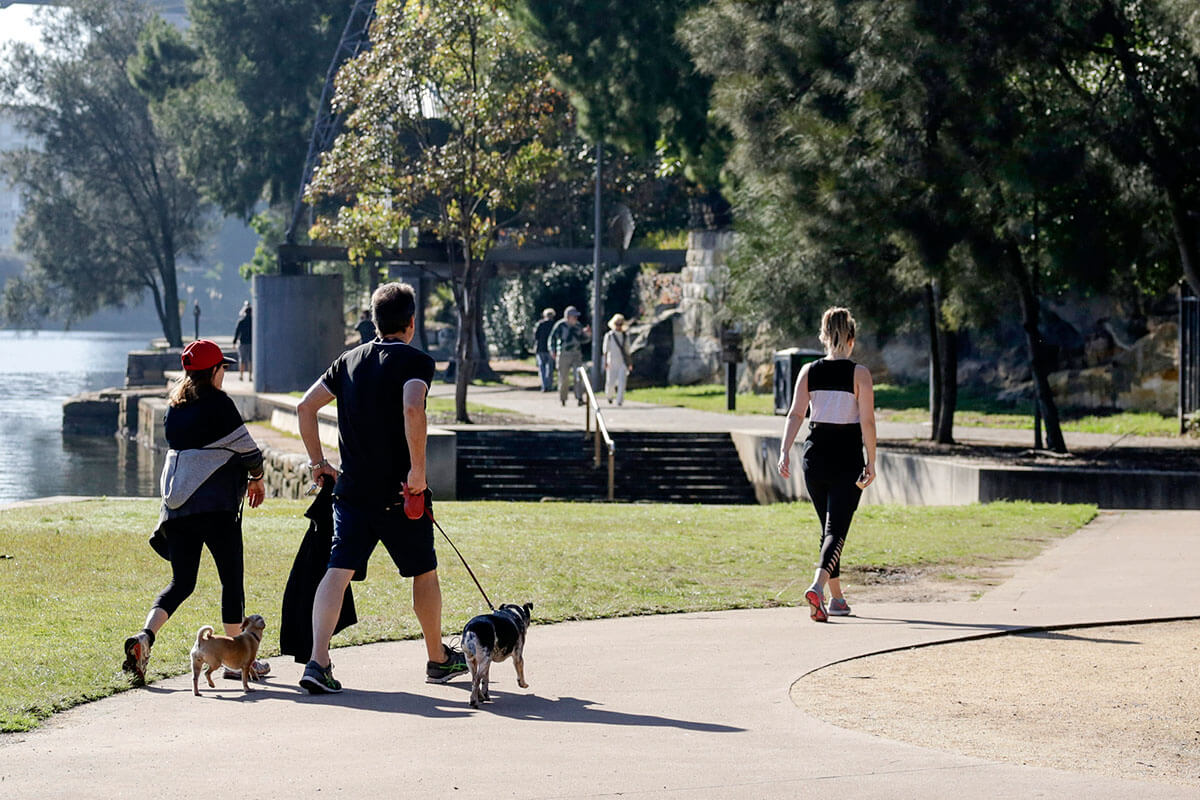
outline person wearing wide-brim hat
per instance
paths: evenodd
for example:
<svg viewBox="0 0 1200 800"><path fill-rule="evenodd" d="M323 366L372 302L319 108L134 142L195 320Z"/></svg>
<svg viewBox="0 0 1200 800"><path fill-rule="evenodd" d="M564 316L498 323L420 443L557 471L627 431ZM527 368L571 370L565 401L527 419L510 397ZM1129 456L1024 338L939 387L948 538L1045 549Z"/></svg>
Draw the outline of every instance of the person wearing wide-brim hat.
<svg viewBox="0 0 1200 800"><path fill-rule="evenodd" d="M558 383L560 404L565 405L569 391L573 388L578 405L584 405L583 390L581 384L576 378L576 371L583 363L583 345L590 340L592 330L587 326L581 326L580 321L581 314L576 306L570 305L564 309L563 318L554 324L549 336L549 346L555 358L555 365L558 372Z"/></svg>
<svg viewBox="0 0 1200 800"><path fill-rule="evenodd" d="M617 405L622 405L628 376L632 369L632 358L629 350L628 333L628 322L623 314L617 313L608 322L609 331L605 334L602 345L605 374L605 391L609 404L613 402L615 393Z"/></svg>

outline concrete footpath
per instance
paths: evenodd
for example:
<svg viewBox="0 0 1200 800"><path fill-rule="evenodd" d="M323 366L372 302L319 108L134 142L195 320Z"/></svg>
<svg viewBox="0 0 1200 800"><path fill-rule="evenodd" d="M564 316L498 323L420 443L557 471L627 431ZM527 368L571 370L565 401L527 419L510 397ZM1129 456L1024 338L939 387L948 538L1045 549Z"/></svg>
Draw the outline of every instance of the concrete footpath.
<svg viewBox="0 0 1200 800"><path fill-rule="evenodd" d="M607 404L601 394L602 413L609 430L647 431L746 432L782 436L785 421L783 416L700 411L686 408L628 401L621 406ZM585 408L578 405L572 395L565 406L560 404L557 392L544 393L521 386L493 384L469 387L468 402L522 414L544 424L583 429L585 421ZM1200 457L1200 437L1155 437L1112 434L1065 432L1064 437L1070 449L1090 448L1163 447L1173 448L1192 447ZM954 438L961 443L1033 446L1033 430L988 428L957 425ZM930 438L929 423L903 423L878 421L877 430L879 441L904 441ZM436 382L430 392L431 396L453 398L455 386ZM799 439L806 435L802 429Z"/></svg>
<svg viewBox="0 0 1200 800"><path fill-rule="evenodd" d="M1200 583L1194 579L1200 554L1200 512L1103 513L1094 523L1045 552L977 602L857 603L852 617L814 625L803 608L669 615L532 627L526 650L528 689L519 689L508 662L493 668L493 703L480 710L469 709L467 679L436 687L423 683L424 650L419 642L399 642L335 650L336 674L348 690L337 696L309 696L296 687L301 667L283 658L273 659L273 674L261 689L246 696L233 681L193 698L189 674L65 712L32 733L0 737L0 798L268 797L556 798L560 797L763 798L828 796L854 798L1195 798L1198 789L1002 763L922 748L834 727L797 709L788 692L806 673L837 661L887 649L1027 627L1200 616ZM1153 587L1153 605L1128 606L1121 586ZM936 660L937 647L921 651Z"/></svg>

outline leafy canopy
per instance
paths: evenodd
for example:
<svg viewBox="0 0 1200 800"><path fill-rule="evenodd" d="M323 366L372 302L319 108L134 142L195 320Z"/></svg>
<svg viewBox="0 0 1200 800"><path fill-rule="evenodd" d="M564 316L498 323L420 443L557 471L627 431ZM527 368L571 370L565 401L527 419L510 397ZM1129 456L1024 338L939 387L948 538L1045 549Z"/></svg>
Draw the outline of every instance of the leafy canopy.
<svg viewBox="0 0 1200 800"><path fill-rule="evenodd" d="M307 195L312 202L342 201L334 213L322 214L313 236L342 240L357 257L397 245L408 228L417 225L459 245L466 259L481 260L501 227L514 221L537 204L539 183L559 169L569 121L562 95L549 82L549 61L524 43L505 6L479 0L429 0L425 2L381 2L371 31L372 47L341 68L334 108L347 113L346 128L315 174Z"/></svg>
<svg viewBox="0 0 1200 800"><path fill-rule="evenodd" d="M274 206L289 205L298 192L312 126L328 66L336 50L352 4L338 0L188 0L189 28L183 33L164 23L148 27L128 71L137 86L153 100L156 120L169 139L178 146L184 166L210 200L227 213L249 221L263 201Z"/></svg>
<svg viewBox="0 0 1200 800"><path fill-rule="evenodd" d="M151 20L143 6L130 0L86 0L73 4L67 13L45 16L41 51L20 45L9 50L0 75L0 88L15 101L9 108L19 126L39 144L0 156L0 173L21 192L24 209L18 228L18 247L30 258L25 275L8 283L5 290L5 315L10 321L33 322L46 315L58 315L70 323L103 308L133 302L150 292L167 338L174 346L182 343L175 259L196 249L204 232L204 206L192 184L181 174L175 149L156 133L145 97L130 84L124 65L135 50L140 32Z"/></svg>

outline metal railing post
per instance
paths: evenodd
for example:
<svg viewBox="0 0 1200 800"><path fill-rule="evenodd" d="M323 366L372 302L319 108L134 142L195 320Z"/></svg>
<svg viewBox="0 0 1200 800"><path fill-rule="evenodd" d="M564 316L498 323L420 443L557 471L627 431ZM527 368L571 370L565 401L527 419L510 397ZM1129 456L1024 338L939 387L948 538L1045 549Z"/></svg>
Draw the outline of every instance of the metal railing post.
<svg viewBox="0 0 1200 800"><path fill-rule="evenodd" d="M592 434L594 449L594 467L601 468L601 439L608 450L608 475L607 500L612 501L615 496L615 445L605 425L601 411L585 367L579 366L577 374L587 397L587 408L585 412L585 435ZM590 429L593 410L595 414L595 430Z"/></svg>
<svg viewBox="0 0 1200 800"><path fill-rule="evenodd" d="M615 456L613 450L610 448L608 459L608 494L607 498L610 502L614 500L615 468Z"/></svg>

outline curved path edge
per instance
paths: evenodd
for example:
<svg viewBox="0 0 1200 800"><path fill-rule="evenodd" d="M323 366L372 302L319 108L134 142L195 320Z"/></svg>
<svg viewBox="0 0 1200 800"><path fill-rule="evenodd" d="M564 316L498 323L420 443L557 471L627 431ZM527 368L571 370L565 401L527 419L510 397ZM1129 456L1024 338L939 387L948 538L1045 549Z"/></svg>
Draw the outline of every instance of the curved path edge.
<svg viewBox="0 0 1200 800"><path fill-rule="evenodd" d="M311 697L297 689L300 665L275 658L275 673L260 690L245 696L233 681L193 698L188 675L64 712L33 733L0 738L0 798L191 797L219 784L223 794L273 796L351 795L421 797L788 797L833 792L856 798L1086 796L1090 798L1184 798L1196 789L1001 763L918 747L835 727L796 709L788 692L799 674L867 652L1035 627L1127 621L1130 610L1111 588L1116 578L1157 586L1153 607L1140 606L1138 617L1162 618L1200 616L1200 589L1191 578L1200 548L1200 514L1179 512L1106 514L1022 567L1014 577L974 603L859 604L856 616L815 626L801 607L698 613L533 626L526 651L528 689L519 689L508 662L493 667L493 703L478 711L467 707L468 681L439 686L424 685L421 642L394 642L334 651L337 674L349 690L337 696Z"/></svg>

